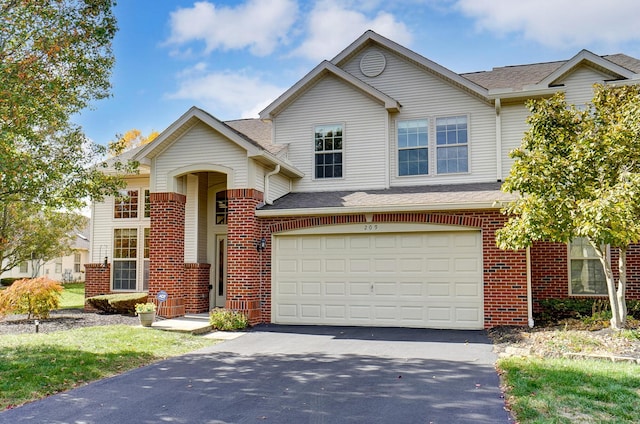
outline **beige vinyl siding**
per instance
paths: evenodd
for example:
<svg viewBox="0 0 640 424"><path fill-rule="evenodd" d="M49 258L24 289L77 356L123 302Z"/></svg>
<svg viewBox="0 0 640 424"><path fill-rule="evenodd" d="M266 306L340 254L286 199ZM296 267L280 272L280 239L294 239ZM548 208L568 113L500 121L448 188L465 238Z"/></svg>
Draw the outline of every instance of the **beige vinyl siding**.
<svg viewBox="0 0 640 424"><path fill-rule="evenodd" d="M304 93L292 104L277 117L274 123L276 130L275 136L279 143L289 143L288 160L305 174L304 178L294 181L293 191L316 191L385 188L387 112L384 107L349 85L329 76L321 80L313 87ZM314 164L314 129L316 125L342 124L344 133L343 144L343 178L315 179Z"/></svg>
<svg viewBox="0 0 640 424"><path fill-rule="evenodd" d="M127 189L138 189L140 192L139 218L135 219L114 219L114 197L106 197L103 202L95 203L92 212L92 233L90 236L91 249L89 262L94 263L103 262L106 255L111 263L113 251L113 228L137 228L150 226L150 219L143 216L144 190L149 188L149 180L147 176L142 178L132 178L127 180Z"/></svg>
<svg viewBox="0 0 640 424"><path fill-rule="evenodd" d="M344 66L345 70L381 91L399 101L402 106L400 113L394 114L389 125L391 185L401 186L412 185L494 181L496 173L495 128L495 110L493 106L450 84L387 50L374 49L383 53L386 59L386 68L378 77L365 77L360 70L360 58L371 50L367 48ZM436 175L435 134L435 118L462 115L468 116L469 140L469 172L462 174L450 174ZM429 164L430 176L408 176L398 177L397 164L397 147L396 124L397 120L416 119L429 118Z"/></svg>
<svg viewBox="0 0 640 424"><path fill-rule="evenodd" d="M577 106L582 106L591 101L593 97L593 84L598 83L603 83L605 79L611 79L611 77L586 66L581 66L571 73L559 82L565 85L565 96L567 103L576 105Z"/></svg>
<svg viewBox="0 0 640 424"><path fill-rule="evenodd" d="M291 185L289 178L281 174L277 174L270 177L269 188L269 200L273 201L289 193Z"/></svg>
<svg viewBox="0 0 640 424"><path fill-rule="evenodd" d="M184 261L188 263L197 262L197 246L198 240L197 225L198 221L197 217L198 213L198 177L195 175L188 175L187 179L185 213L185 238Z"/></svg>
<svg viewBox="0 0 640 424"><path fill-rule="evenodd" d="M503 179L507 177L515 160L509 157L509 152L521 145L524 134L528 128L526 121L529 114L528 108L521 102L515 103L503 104L501 109L502 137L502 171Z"/></svg>
<svg viewBox="0 0 640 424"><path fill-rule="evenodd" d="M170 190L171 184L168 180L168 174L177 169L190 165L201 163L220 165L233 169L234 176L234 186L229 188L253 188L248 186L248 161L246 151L242 148L224 137L204 124L200 123L192 128L164 151L155 159L155 192L164 192Z"/></svg>

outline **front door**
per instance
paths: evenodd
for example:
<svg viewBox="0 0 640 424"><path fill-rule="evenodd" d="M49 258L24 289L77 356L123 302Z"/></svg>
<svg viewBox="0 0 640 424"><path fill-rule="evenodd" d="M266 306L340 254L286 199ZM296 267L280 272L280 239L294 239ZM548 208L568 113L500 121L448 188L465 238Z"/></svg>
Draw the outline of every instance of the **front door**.
<svg viewBox="0 0 640 424"><path fill-rule="evenodd" d="M216 235L215 256L215 277L210 294L210 308L219 307L225 307L227 286L227 235Z"/></svg>

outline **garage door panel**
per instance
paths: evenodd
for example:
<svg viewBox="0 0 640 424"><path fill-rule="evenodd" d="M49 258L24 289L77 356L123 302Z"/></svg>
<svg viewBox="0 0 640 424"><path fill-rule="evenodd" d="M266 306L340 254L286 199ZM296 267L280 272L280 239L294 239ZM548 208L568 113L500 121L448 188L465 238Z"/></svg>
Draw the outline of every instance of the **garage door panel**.
<svg viewBox="0 0 640 424"><path fill-rule="evenodd" d="M287 236L275 236L273 287L273 319L275 323L296 324L368 325L479 329L483 327L483 311L481 237L479 231L453 232L367 234L338 234Z"/></svg>

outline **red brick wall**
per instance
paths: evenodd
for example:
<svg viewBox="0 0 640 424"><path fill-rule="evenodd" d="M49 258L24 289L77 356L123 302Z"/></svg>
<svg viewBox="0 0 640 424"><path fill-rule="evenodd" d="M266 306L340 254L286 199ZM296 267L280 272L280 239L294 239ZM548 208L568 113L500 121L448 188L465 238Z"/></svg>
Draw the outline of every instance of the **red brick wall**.
<svg viewBox="0 0 640 424"><path fill-rule="evenodd" d="M150 193L150 234L149 245L150 249L149 292L150 297L155 297L158 291L163 290L167 292L170 299L179 303L184 301L185 293L184 239L185 215L185 196L177 193Z"/></svg>
<svg viewBox="0 0 640 424"><path fill-rule="evenodd" d="M85 299L89 297L110 293L110 279L111 271L110 273L111 264L104 265L103 263L89 263L85 265ZM86 302L84 309L87 311L96 311L96 309L92 307Z"/></svg>
<svg viewBox="0 0 640 424"><path fill-rule="evenodd" d="M408 213L374 214L372 222L418 222L466 226L480 229L482 233L485 317L485 327L489 328L498 325L527 325L526 251L503 251L497 248L494 235L495 230L502 227L506 219L498 210L486 210L484 211L457 211L437 213ZM282 231L333 224L366 222L365 215L334 216L294 218L261 219L263 234L269 242L271 234ZM262 263L262 275L270 287L271 276L270 260ZM263 304L262 320L266 322L270 321L271 307L270 298ZM271 248L268 242L264 256L270 258Z"/></svg>
<svg viewBox="0 0 640 424"><path fill-rule="evenodd" d="M262 323L260 298L262 289L259 270L260 254L256 248L257 241L262 237L260 228L255 215L256 206L263 200L263 193L252 189L232 189L227 191L228 204L227 265L227 293L226 308L242 311L247 315L251 324Z"/></svg>
<svg viewBox="0 0 640 424"><path fill-rule="evenodd" d="M201 313L209 311L209 297L210 271L211 265L202 263L185 263L185 288L184 292L186 311L188 313Z"/></svg>

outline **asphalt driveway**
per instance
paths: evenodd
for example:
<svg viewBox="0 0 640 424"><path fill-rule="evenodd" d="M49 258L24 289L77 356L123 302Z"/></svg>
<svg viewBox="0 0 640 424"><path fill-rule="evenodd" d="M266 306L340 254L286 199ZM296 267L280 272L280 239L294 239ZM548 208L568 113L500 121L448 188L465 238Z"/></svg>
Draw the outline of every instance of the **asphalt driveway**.
<svg viewBox="0 0 640 424"><path fill-rule="evenodd" d="M0 413L0 423L216 423L435 423L511 423L498 384L491 344L483 331L460 331L384 328L259 326L246 335L191 354L167 360L11 410Z"/></svg>

